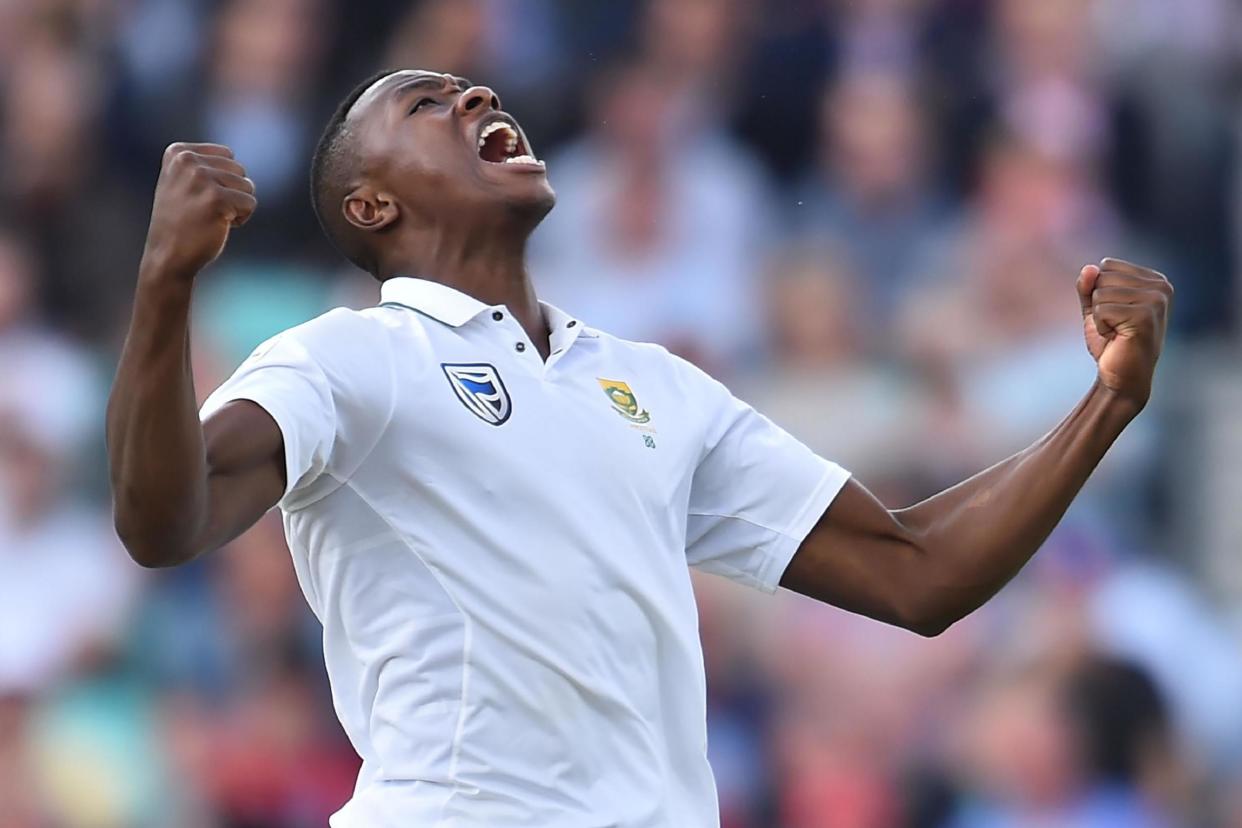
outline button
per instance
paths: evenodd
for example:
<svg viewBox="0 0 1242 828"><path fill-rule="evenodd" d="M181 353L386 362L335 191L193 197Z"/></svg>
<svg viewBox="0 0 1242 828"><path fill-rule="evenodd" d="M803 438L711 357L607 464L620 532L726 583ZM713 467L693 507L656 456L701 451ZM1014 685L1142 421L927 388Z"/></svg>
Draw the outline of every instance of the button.
<svg viewBox="0 0 1242 828"><path fill-rule="evenodd" d="M573 321L568 322L567 327L571 328L576 326L577 322L576 320L571 320Z"/></svg>
<svg viewBox="0 0 1242 828"><path fill-rule="evenodd" d="M500 321L504 318L504 314L500 311L497 310L492 313L492 318L496 321Z"/></svg>
<svg viewBox="0 0 1242 828"><path fill-rule="evenodd" d="M516 351L520 352L524 352L527 348L523 342L516 342L515 347Z"/></svg>

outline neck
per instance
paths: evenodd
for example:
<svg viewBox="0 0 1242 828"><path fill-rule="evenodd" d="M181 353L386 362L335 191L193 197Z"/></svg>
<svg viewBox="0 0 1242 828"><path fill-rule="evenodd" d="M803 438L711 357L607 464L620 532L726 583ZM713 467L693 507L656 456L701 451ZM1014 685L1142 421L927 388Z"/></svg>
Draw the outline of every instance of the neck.
<svg viewBox="0 0 1242 828"><path fill-rule="evenodd" d="M489 227L487 232L445 232L418 234L384 258L383 276L415 276L440 283L469 295L488 305L504 305L524 329L531 341L546 359L550 349L549 334L526 264L527 233L498 233Z"/></svg>

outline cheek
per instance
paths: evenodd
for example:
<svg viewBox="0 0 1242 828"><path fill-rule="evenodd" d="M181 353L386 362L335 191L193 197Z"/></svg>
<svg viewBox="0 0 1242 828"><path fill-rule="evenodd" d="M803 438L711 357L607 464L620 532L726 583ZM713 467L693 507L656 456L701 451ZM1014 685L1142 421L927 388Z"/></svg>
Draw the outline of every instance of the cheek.
<svg viewBox="0 0 1242 828"><path fill-rule="evenodd" d="M467 199L479 189L475 170L471 169L470 160L459 141L454 145L442 140L428 142L418 147L417 153L407 148L400 151L404 154L390 168L390 187L398 196L403 206L419 216L441 215L454 204Z"/></svg>

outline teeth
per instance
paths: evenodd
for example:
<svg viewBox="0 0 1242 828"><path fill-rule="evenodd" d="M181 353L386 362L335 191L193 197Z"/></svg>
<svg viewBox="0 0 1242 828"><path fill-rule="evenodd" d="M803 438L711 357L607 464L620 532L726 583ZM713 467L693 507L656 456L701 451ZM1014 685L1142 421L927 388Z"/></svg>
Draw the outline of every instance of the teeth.
<svg viewBox="0 0 1242 828"><path fill-rule="evenodd" d="M489 136L498 131L505 130L508 134L506 137L510 151L515 146L518 139L517 133L508 124L501 121L493 121L483 128L478 139L478 146L482 147Z"/></svg>
<svg viewBox="0 0 1242 828"><path fill-rule="evenodd" d="M532 164L540 166L544 166L543 162L528 154L508 158L502 163L509 164Z"/></svg>

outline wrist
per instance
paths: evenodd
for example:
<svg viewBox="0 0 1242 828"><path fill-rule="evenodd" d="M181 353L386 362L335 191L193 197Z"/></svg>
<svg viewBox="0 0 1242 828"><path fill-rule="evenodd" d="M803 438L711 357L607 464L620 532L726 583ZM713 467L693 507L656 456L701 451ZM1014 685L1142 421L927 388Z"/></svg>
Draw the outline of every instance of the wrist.
<svg viewBox="0 0 1242 828"><path fill-rule="evenodd" d="M188 266L158 247L148 244L143 253L139 268L139 286L148 285L171 286L178 285L188 289L198 272L197 268Z"/></svg>
<svg viewBox="0 0 1242 828"><path fill-rule="evenodd" d="M1092 396L1099 400L1105 411L1127 423L1136 417L1145 407L1148 401L1148 396L1129 394L1116 390L1097 379L1092 390Z"/></svg>
<svg viewBox="0 0 1242 828"><path fill-rule="evenodd" d="M193 273L189 273L169 263L160 256L147 251L140 262L135 300L153 302L156 306L165 307L169 305L188 305L191 299L194 284Z"/></svg>

